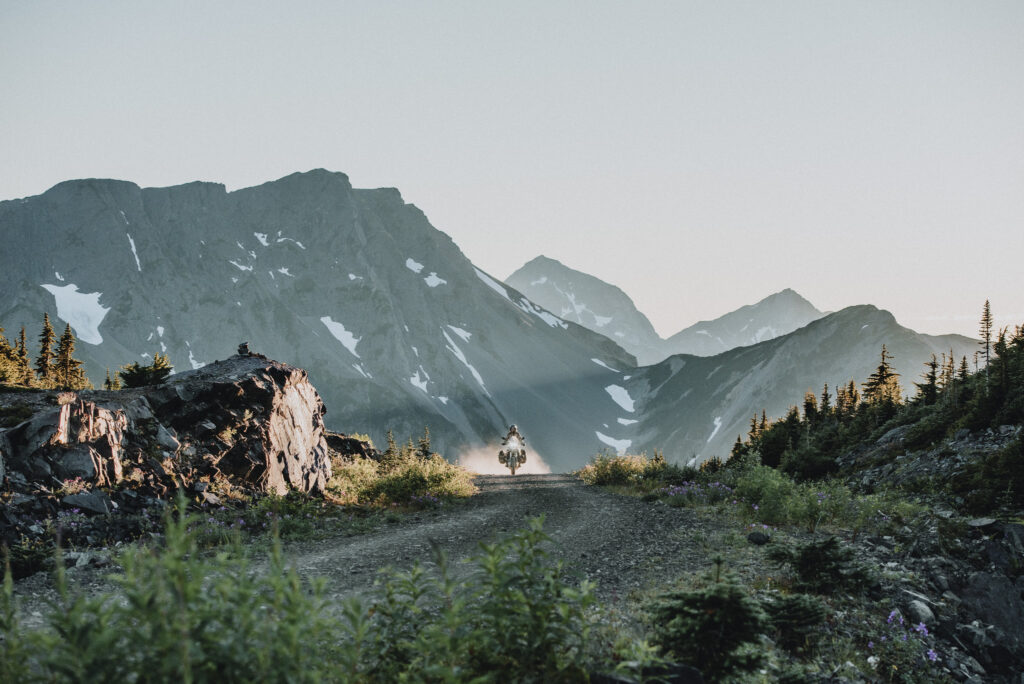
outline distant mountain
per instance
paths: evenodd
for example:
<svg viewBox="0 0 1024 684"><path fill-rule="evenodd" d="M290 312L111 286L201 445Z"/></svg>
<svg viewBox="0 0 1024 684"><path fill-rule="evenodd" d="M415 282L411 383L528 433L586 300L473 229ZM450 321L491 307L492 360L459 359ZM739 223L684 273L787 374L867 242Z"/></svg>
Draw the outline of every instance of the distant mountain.
<svg viewBox="0 0 1024 684"><path fill-rule="evenodd" d="M665 340L658 335L649 321L622 290L595 277L568 267L556 260L540 256L526 264L506 279L506 283L521 291L532 300L566 320L570 320L610 338L636 357L641 366L655 364L674 354L690 354L700 356L712 356L736 347L752 345L791 332L823 316L812 304L791 289L784 290L711 321L702 321L679 332Z"/></svg>
<svg viewBox="0 0 1024 684"><path fill-rule="evenodd" d="M887 345L905 392L912 394L930 355L953 352L957 359L978 349L976 340L956 335L936 337L919 334L898 324L891 313L867 305L850 307L826 316L788 334L750 346L736 348L712 357L677 355L656 365L639 369L621 378L620 397L631 410L618 417L619 428L609 434L633 451L661 449L672 460L685 462L696 456L699 461L715 455L727 457L738 434L746 434L751 416L766 409L768 417L781 418L791 405L799 405L808 388L820 396L823 383L828 383L834 396L835 386L853 379L859 386L878 365L882 343Z"/></svg>
<svg viewBox="0 0 1024 684"><path fill-rule="evenodd" d="M636 357L641 365L656 363L667 356L664 344L645 315L638 310L631 299L622 290L595 277L568 267L556 260L539 255L509 276L505 282L520 291L533 301L558 315L564 320L571 321L610 338Z"/></svg>
<svg viewBox="0 0 1024 684"><path fill-rule="evenodd" d="M448 236L431 226L423 212L404 202L396 189L355 190L344 174L319 170L228 193L222 184L196 182L168 188L141 188L131 182L89 179L64 182L37 196L0 203L0 324L15 332L23 324L33 338L38 335L43 311L71 324L80 340L77 350L94 382L131 360L145 362L156 352L165 352L180 370L232 355L240 341L277 360L304 367L327 404L326 424L337 431L369 432L380 444L388 428L401 440L429 426L435 446L452 458L463 449L495 443L508 423L517 422L531 445L558 471L577 466L606 444L598 434L620 409L606 387L616 382L618 370L633 367L635 359L606 338L558 317L473 266Z"/></svg>
<svg viewBox="0 0 1024 684"><path fill-rule="evenodd" d="M700 356L712 356L736 347L753 345L794 331L824 315L808 301L793 290L788 288L763 299L755 304L747 305L711 321L701 321L677 333L666 340L665 346L671 354L690 354Z"/></svg>

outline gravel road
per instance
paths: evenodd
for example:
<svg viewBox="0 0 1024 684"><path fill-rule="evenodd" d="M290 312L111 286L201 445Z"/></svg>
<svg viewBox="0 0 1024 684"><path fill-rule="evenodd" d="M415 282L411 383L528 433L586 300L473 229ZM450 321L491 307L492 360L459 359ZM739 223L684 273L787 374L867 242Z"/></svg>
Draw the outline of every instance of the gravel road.
<svg viewBox="0 0 1024 684"><path fill-rule="evenodd" d="M409 518L364 536L286 545L285 554L304 576L328 578L328 594L333 598L363 593L372 585L379 567L410 568L415 562L430 563L432 541L446 551L454 568L479 550L478 544L524 527L528 518L545 514L544 531L555 540L550 552L565 561L570 571L597 582L597 597L611 601L653 581L674 577L686 571L706 567L709 563L703 543L709 520L698 521L692 510L651 504L584 485L572 475L486 475L475 479L480 491L467 502Z"/></svg>
<svg viewBox="0 0 1024 684"><path fill-rule="evenodd" d="M688 571L709 567L709 538L722 532L723 523L713 517L699 517L693 510L643 502L638 499L587 486L572 475L480 475L474 480L480 491L467 501L406 516L364 535L331 537L314 541L286 542L283 549L286 560L306 578L325 578L328 605L340 605L336 599L370 593L380 568L409 569L416 561L428 566L432 560L432 542L446 551L452 570L458 574L468 572L469 565L460 562L477 554L480 544L525 527L529 517L545 515L544 531L554 540L549 550L555 558L563 560L571 574L597 582L596 595L603 603L614 604L634 590L665 583ZM41 625L47 602L56 598L50 573L39 573L16 583L15 588L27 627ZM67 578L73 590L89 593L113 589L107 578L113 568L109 563L69 569ZM256 567L265 566L257 559Z"/></svg>

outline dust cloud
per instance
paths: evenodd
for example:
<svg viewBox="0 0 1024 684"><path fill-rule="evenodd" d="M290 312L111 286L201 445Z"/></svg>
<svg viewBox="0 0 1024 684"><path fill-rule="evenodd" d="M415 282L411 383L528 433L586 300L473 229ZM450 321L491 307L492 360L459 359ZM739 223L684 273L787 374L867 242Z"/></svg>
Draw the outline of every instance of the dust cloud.
<svg viewBox="0 0 1024 684"><path fill-rule="evenodd" d="M464 450L458 456L458 464L473 472L484 475L495 474L509 474L509 469L498 462L499 443L494 445L481 448L472 448ZM551 469L538 454L530 449L527 449L527 462L517 469L517 474L551 474Z"/></svg>

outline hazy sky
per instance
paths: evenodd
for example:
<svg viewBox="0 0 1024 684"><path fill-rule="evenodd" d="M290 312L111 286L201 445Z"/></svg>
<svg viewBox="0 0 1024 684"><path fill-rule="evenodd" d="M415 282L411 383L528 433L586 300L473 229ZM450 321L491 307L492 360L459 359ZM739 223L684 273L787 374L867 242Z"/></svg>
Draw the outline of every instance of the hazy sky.
<svg viewBox="0 0 1024 684"><path fill-rule="evenodd" d="M0 200L37 194L63 179L115 177L150 186L209 179L236 189L317 167L347 172L356 187L396 186L482 268L502 278L541 252L622 287L664 336L791 286L824 310L867 302L892 311L902 323L921 331L974 333L986 297L1001 324L1024 321L1024 2L863 2L597 2L517 1L413 2L64 2L0 0Z"/></svg>

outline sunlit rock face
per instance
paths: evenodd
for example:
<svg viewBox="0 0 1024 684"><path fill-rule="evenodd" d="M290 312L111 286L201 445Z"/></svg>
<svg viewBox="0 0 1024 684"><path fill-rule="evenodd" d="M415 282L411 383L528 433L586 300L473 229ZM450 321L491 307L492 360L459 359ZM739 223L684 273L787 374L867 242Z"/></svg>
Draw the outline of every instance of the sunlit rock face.
<svg viewBox="0 0 1024 684"><path fill-rule="evenodd" d="M332 472L323 424L324 405L303 370L256 356L235 357L176 375L166 385L113 392L103 391L58 392L40 390L0 396L4 402L32 408L31 415L19 424L0 432L0 446L11 470L17 472L21 481L49 488L55 483L80 480L87 486L123 486L164 497L181 485L189 488L201 481L224 481L242 490L280 494L290 491L322 492Z"/></svg>
<svg viewBox="0 0 1024 684"><path fill-rule="evenodd" d="M315 170L231 193L216 183L196 183L166 188L141 188L129 182L91 179L63 182L39 196L0 203L0 292L0 322L9 332L25 326L31 339L38 335L44 310L60 328L68 321L80 339L76 349L94 383L130 361L148 362L155 353L166 353L179 373L230 356L243 340L255 351L306 369L328 408L325 421L336 431L368 433L381 445L389 428L401 442L430 428L434 447L454 460L461 451L495 445L510 423L518 423L534 449L557 471L577 467L606 445L597 433L616 440L620 409L604 389L634 366L634 358L608 339L562 319L472 265L453 242L394 189L354 190L344 174Z"/></svg>

